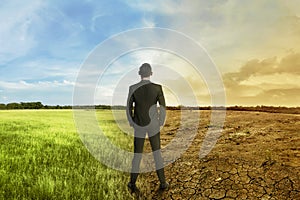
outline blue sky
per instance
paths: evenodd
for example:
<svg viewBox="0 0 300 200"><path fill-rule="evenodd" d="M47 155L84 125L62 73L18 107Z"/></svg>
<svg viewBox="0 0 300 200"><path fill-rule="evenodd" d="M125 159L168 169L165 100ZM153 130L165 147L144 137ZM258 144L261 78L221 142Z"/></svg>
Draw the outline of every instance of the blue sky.
<svg viewBox="0 0 300 200"><path fill-rule="evenodd" d="M46 104L54 105L58 104L67 105L72 105L73 90L78 72L87 57L96 47L100 43L114 35L134 28L155 27L167 28L178 31L192 38L204 47L215 63L222 76L226 92L228 105L240 104L245 105L277 105L300 106L299 94L300 90L299 76L300 60L300 1L257 0L249 1L226 0L216 1L181 1L175 0L157 1L95 1L91 0L81 1L38 1L1 0L0 12L0 103L35 101L40 101ZM195 82L195 78L188 74L184 78L197 88L201 88L205 92L197 94L200 104L210 105L209 94L202 81ZM111 66L112 70L119 65L126 66L138 65L149 52L139 52L144 55L131 55L121 59ZM100 86L106 91L105 96L101 89L95 96L95 103L111 104L110 98L114 90L108 82ZM166 95L171 105L175 103L170 95ZM128 72L134 74L134 68L128 67ZM189 96L184 90L179 92L183 95ZM157 59L155 63L164 63L164 61ZM131 58L136 58L136 62L130 62ZM154 80L160 81L158 77L153 76ZM185 64L181 63L181 68L186 68ZM179 65L180 60L172 65ZM152 56L160 56L152 52Z"/></svg>

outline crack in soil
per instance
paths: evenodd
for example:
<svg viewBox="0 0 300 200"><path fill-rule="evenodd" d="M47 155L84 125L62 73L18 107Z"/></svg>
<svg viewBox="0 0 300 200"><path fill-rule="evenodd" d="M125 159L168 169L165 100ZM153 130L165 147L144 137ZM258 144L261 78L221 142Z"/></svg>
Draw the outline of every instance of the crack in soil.
<svg viewBox="0 0 300 200"><path fill-rule="evenodd" d="M197 135L189 148L179 159L165 167L165 172L167 180L170 184L170 188L166 191L159 191L159 182L155 172L141 174L136 185L140 188L140 193L133 195L136 199L200 199L257 199L266 200L289 199L300 199L300 136L299 132L300 128L300 124L295 122L300 121L300 115L291 115L268 113L249 112L227 111L226 121L224 126L224 130L215 147L207 156L201 159L199 157L199 151L209 123L210 111L200 111L202 116ZM177 124L180 117L179 112L168 111L168 116L173 120L166 122L167 126L161 131L162 147L169 143L176 133L177 128L172 124ZM146 142L146 150L150 151L150 144ZM195 130L195 126L187 130L186 135L191 130Z"/></svg>

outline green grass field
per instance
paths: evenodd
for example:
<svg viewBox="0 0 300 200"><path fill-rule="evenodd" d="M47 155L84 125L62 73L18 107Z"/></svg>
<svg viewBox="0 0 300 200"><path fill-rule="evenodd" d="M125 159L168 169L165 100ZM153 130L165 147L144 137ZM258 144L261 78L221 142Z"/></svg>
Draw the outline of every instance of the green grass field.
<svg viewBox="0 0 300 200"><path fill-rule="evenodd" d="M128 173L120 172L109 168L103 165L90 154L81 141L75 127L72 110L8 110L4 111L0 111L0 139L1 143L0 152L0 199L104 199L133 199L129 193L126 185L129 179ZM132 148L132 138L123 133L112 123L110 111L103 110L97 113L98 119L105 121L104 126L108 126L112 133L107 135L115 143L126 149Z"/></svg>

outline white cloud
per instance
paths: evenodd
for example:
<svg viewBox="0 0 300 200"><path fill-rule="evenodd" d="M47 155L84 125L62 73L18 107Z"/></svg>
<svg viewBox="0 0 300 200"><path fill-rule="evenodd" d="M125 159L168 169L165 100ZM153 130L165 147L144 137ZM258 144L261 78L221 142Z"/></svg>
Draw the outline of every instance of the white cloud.
<svg viewBox="0 0 300 200"><path fill-rule="evenodd" d="M127 3L128 5L136 9L142 10L146 12L152 12L168 14L173 14L179 11L180 10L174 10L174 6L175 8L178 4L174 1L170 0L159 1L159 0L150 1L142 0L136 0L132 1L131 0L127 1Z"/></svg>
<svg viewBox="0 0 300 200"><path fill-rule="evenodd" d="M36 12L43 7L43 1L35 1L27 2L17 1L11 0L13 1L6 1L5 3L1 3L0 14L0 41L1 45L0 52L0 63L4 63L10 60L15 58L26 54L36 43L35 38L28 32L32 25L32 21L36 16Z"/></svg>
<svg viewBox="0 0 300 200"><path fill-rule="evenodd" d="M299 106L299 89L300 91L299 75L300 53L291 53L281 58L272 57L261 60L257 59L251 60L245 63L238 72L224 74L224 81L226 88L228 100L229 104L258 105L273 105L280 106L278 105Z"/></svg>
<svg viewBox="0 0 300 200"><path fill-rule="evenodd" d="M17 58L24 57L28 55L33 56L66 57L80 58L78 54L82 57L87 50L86 47L82 46L84 41L81 34L85 30L85 26L80 22L69 17L63 12L61 7L57 7L54 2L40 1L21 1L13 0L1 4L0 11L0 41L1 45L0 52L0 63L5 64Z"/></svg>
<svg viewBox="0 0 300 200"><path fill-rule="evenodd" d="M4 91L1 93L2 103L18 102L35 101L40 101L44 104L48 104L55 105L59 104L62 105L67 105L65 104L71 105L72 101L72 94L75 83L67 80L61 81L48 81L30 82L24 81L12 82L0 81L0 88Z"/></svg>
<svg viewBox="0 0 300 200"><path fill-rule="evenodd" d="M265 1L258 0L250 1L229 0L219 1L198 1L128 1L129 5L146 13L145 20L155 18L157 21L156 25L177 30L182 32L190 36L203 45L223 72L234 71L237 66L254 57L259 58L268 57L275 54L281 55L287 50L292 48L296 50L300 50L299 46L294 45L300 42L299 35L300 34L299 23L291 23L291 19L285 19L285 17L299 15L299 13L296 8L299 8L300 4L290 1L267 0ZM164 23L159 19L166 19Z"/></svg>
<svg viewBox="0 0 300 200"><path fill-rule="evenodd" d="M1 96L2 100L6 101L8 98L7 96Z"/></svg>
<svg viewBox="0 0 300 200"><path fill-rule="evenodd" d="M142 26L144 27L148 27L152 28L156 26L156 24L154 20L155 19L151 19L149 18L143 17L142 20Z"/></svg>
<svg viewBox="0 0 300 200"><path fill-rule="evenodd" d="M75 82L70 81L66 80L60 81L40 81L32 83L28 82L21 80L23 81L15 82L10 82L0 81L0 86L2 89L2 91L15 90L43 90L51 88L67 87L76 85L75 84Z"/></svg>

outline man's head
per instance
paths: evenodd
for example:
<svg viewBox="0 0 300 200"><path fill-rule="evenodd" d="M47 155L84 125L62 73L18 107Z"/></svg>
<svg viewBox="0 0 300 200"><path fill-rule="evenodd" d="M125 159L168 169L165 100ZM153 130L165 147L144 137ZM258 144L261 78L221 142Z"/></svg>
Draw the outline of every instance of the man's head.
<svg viewBox="0 0 300 200"><path fill-rule="evenodd" d="M143 63L139 69L139 74L142 78L146 77L150 77L152 74L152 69L150 64L146 63L144 63L144 65Z"/></svg>

